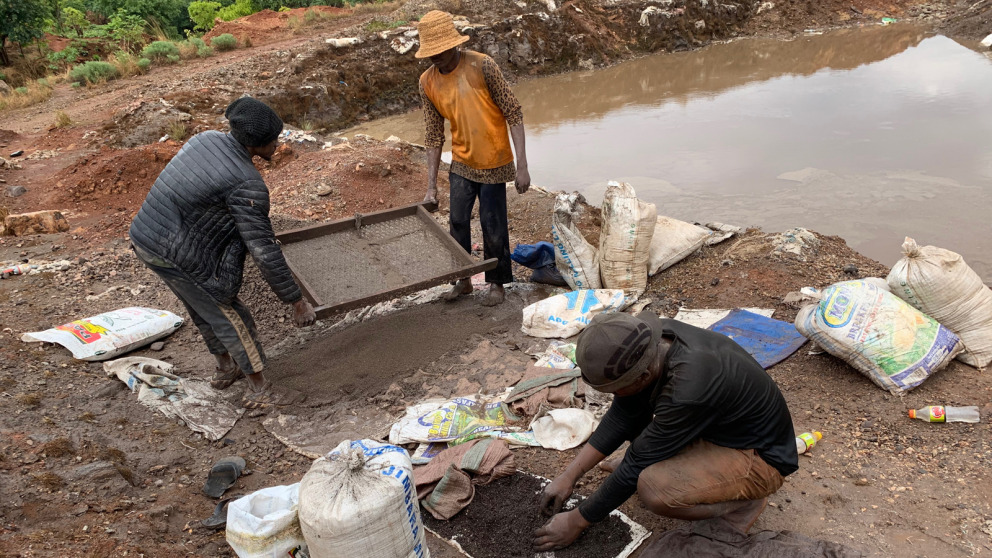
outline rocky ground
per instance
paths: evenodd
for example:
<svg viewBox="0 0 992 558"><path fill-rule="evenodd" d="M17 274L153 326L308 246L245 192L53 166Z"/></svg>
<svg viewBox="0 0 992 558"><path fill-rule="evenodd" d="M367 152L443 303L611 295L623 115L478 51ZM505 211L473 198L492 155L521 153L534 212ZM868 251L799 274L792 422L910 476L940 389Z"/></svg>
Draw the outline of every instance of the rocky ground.
<svg viewBox="0 0 992 558"><path fill-rule="evenodd" d="M308 27L290 27L289 19L262 14L231 24L230 33L250 35L253 47L81 91L63 87L45 104L0 114L0 157L24 149L12 168L0 168L0 187L24 186L26 193L0 202L10 213L60 208L72 223L69 233L0 239L0 261L67 261L62 270L0 280L0 514L0 556L228 556L223 536L195 526L214 506L199 490L212 462L231 453L248 459L250 471L231 491L232 495L299 480L312 460L289 449L265 427L269 412L248 412L222 441L212 442L147 409L97 365L75 361L59 347L24 344L19 335L124 306L150 306L184 314L177 300L132 257L126 229L154 179L182 144L163 138L178 121L191 133L224 126L223 106L245 92L276 105L294 128L308 128L314 140L286 141L272 162L259 165L272 193L273 221L279 230L420 201L426 180L422 148L399 141L335 140L335 129L413 107L416 76L425 66L403 50L408 23L438 4L420 0L359 12L333 12ZM820 429L826 436L777 495L758 525L838 541L878 556L962 556L992 552L992 511L986 478L990 449L988 425L930 425L906 419L906 409L939 403L980 405L987 420L991 390L983 373L957 362L905 397L890 396L832 356L807 354L805 348L769 371L785 392L797 430ZM875 23L882 17L910 18L978 40L988 33L989 2L927 2L880 0L747 2L537 1L520 3L442 0L439 6L460 15L474 47L492 54L512 78L604 65L648 52L681 50L746 35L790 36L806 29ZM510 360L532 343L518 331L521 306L548 293L520 285L498 311L483 311L473 297L452 305L431 302L359 323L330 320L305 331L292 328L289 309L276 300L254 269L249 269L242 295L255 314L276 379L316 389L308 405L284 413L303 423L339 425L344 415L393 417L427 394L457 394L467 353L488 342ZM708 248L652 279L647 295L655 311L671 315L680 307L774 307L777 319L792 320L798 308L782 302L788 292L854 277L883 276L888 270L850 250L841 239L825 237L801 258L774 256L765 232L751 232ZM551 197L537 191L510 198L511 243L550 240ZM167 340L163 351L138 353L173 362L181 375L206 376L213 366L194 328L187 324ZM573 453L527 449L515 451L518 467L547 476L559 473ZM622 509L655 532L676 525L645 513L634 498ZM590 207L579 226L594 244L599 232L598 211ZM361 37L359 46L334 49L325 38ZM63 129L52 126L56 110L65 110L75 123ZM604 475L597 471L579 489L588 493ZM430 541L435 555L452 556L441 542ZM227 396L236 404L245 387L239 382Z"/></svg>

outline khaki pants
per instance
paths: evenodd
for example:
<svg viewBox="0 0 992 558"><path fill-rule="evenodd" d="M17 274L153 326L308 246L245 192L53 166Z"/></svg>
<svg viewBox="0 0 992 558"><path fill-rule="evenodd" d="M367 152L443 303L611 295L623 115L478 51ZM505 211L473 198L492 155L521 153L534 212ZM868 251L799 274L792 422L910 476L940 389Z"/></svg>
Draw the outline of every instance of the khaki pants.
<svg viewBox="0 0 992 558"><path fill-rule="evenodd" d="M739 450L722 447L699 439L673 457L655 464L643 470L638 479L638 495L642 500L671 508L686 508L701 504L712 504L729 501L762 499L776 492L784 482L782 475L773 467L769 465L753 450Z"/></svg>

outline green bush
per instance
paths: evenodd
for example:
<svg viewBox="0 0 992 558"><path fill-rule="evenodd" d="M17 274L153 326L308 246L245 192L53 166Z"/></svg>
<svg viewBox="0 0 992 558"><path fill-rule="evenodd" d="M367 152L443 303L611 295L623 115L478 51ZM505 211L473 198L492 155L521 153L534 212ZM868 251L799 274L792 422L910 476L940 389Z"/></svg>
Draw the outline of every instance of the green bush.
<svg viewBox="0 0 992 558"><path fill-rule="evenodd" d="M178 60L179 54L179 47L174 43L170 41L154 41L142 49L141 53L142 57L161 62L173 56Z"/></svg>
<svg viewBox="0 0 992 558"><path fill-rule="evenodd" d="M198 57L205 58L213 55L213 49L204 42L201 38L195 37L190 37L188 42Z"/></svg>
<svg viewBox="0 0 992 558"><path fill-rule="evenodd" d="M73 82L72 84L71 82L71 87L75 89L81 87L82 84L78 82Z"/></svg>
<svg viewBox="0 0 992 558"><path fill-rule="evenodd" d="M51 87L50 82L45 78L41 78L37 80L38 84L43 87Z"/></svg>
<svg viewBox="0 0 992 558"><path fill-rule="evenodd" d="M166 57L169 62L174 64L180 62L180 58L179 55L169 55Z"/></svg>
<svg viewBox="0 0 992 558"><path fill-rule="evenodd" d="M29 93L28 88L23 86L21 87L15 88L14 91L19 94L26 95Z"/></svg>
<svg viewBox="0 0 992 558"><path fill-rule="evenodd" d="M50 52L45 56L51 64L51 68L54 70L61 68L66 68L76 63L79 57L79 50L71 46L69 46L58 52Z"/></svg>
<svg viewBox="0 0 992 558"><path fill-rule="evenodd" d="M139 69L143 72L147 71L151 64L151 60L147 58L140 58L136 63Z"/></svg>
<svg viewBox="0 0 992 558"><path fill-rule="evenodd" d="M219 2L207 1L195 1L190 3L187 9L190 18L194 25L194 29L208 31L213 28L215 19L218 15L218 13L222 6Z"/></svg>
<svg viewBox="0 0 992 558"><path fill-rule="evenodd" d="M238 18L250 15L256 12L251 0L236 0L235 2L228 6L221 8L216 15L225 21L231 21Z"/></svg>
<svg viewBox="0 0 992 558"><path fill-rule="evenodd" d="M226 51L235 49L237 46L237 40L231 33L225 33L213 38L211 41L211 46L219 51Z"/></svg>
<svg viewBox="0 0 992 558"><path fill-rule="evenodd" d="M93 84L113 79L118 76L118 71L116 67L108 62L94 61L90 61L83 64L75 66L70 72L70 78L73 82Z"/></svg>

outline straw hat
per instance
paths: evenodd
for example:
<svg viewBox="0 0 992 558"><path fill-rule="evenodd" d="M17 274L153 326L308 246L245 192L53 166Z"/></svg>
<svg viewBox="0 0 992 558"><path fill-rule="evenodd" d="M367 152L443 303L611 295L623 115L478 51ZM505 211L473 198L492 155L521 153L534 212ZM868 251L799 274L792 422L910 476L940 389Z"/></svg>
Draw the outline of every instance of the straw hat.
<svg viewBox="0 0 992 558"><path fill-rule="evenodd" d="M455 28L451 14L436 10L432 10L423 16L417 26L419 35L420 45L415 58L428 58L442 53L468 41L470 37L460 34Z"/></svg>

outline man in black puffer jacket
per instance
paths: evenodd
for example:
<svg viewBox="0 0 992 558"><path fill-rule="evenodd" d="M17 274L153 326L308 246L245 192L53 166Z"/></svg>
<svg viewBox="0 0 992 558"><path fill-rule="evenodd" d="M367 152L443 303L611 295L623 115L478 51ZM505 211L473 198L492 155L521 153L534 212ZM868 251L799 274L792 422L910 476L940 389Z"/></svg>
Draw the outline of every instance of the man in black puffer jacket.
<svg viewBox="0 0 992 558"><path fill-rule="evenodd" d="M247 408L302 403L305 394L272 384L263 377L265 358L251 314L238 297L246 254L250 254L278 298L294 307L293 322L299 327L309 326L316 320L313 308L304 298L275 239L269 216L269 191L252 162L254 156L271 159L284 124L270 107L248 96L232 102L225 114L230 122L231 134L208 130L191 138L157 178L130 228L130 238L137 256L164 281L183 303L218 364L211 383L217 389L227 388L244 374L250 383L243 402Z"/></svg>

